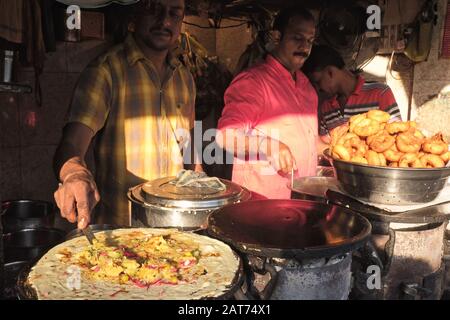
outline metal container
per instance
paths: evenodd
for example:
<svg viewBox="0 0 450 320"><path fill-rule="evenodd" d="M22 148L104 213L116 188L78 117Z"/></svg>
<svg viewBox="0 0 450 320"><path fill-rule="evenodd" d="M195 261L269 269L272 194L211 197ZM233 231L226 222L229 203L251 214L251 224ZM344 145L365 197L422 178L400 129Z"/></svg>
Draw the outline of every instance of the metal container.
<svg viewBox="0 0 450 320"><path fill-rule="evenodd" d="M448 229L446 235L445 239L444 252L443 261L445 273L444 280L445 281L443 286L444 288L444 295L449 297L447 298L450 299L450 235L448 231Z"/></svg>
<svg viewBox="0 0 450 320"><path fill-rule="evenodd" d="M323 153L331 159L340 188L347 193L357 198L368 202L382 204L409 205L417 203L425 203L433 201L440 193L444 188L450 175L450 167L432 169L396 168L364 165L330 158L328 149Z"/></svg>
<svg viewBox="0 0 450 320"><path fill-rule="evenodd" d="M55 206L50 202L34 200L15 200L3 202L1 206L3 227L5 233L8 233L24 229L33 228L50 228L53 226L55 217Z"/></svg>
<svg viewBox="0 0 450 320"><path fill-rule="evenodd" d="M326 193L330 202L357 212L366 217L372 223L371 247L367 247L360 255L354 257L353 269L355 284L352 294L354 299L440 299L443 284L444 272L442 261L442 255L444 244L444 231L450 214L449 203L434 205L419 209L395 213L367 205L337 192L330 192ZM367 287L367 267L378 265L382 271L381 276L381 286L376 289ZM373 249L378 258L374 259Z"/></svg>
<svg viewBox="0 0 450 320"><path fill-rule="evenodd" d="M133 187L128 193L128 199L132 202L131 211L131 225L135 227L174 228L187 231L202 229L206 228L208 216L214 211L227 205L249 200L252 194L246 189L230 181L222 179L221 180L226 186L226 190L221 191L205 188L196 188L176 187L170 183L176 177L166 177Z"/></svg>
<svg viewBox="0 0 450 320"><path fill-rule="evenodd" d="M293 186L290 181L287 186L291 191L291 199L306 200L322 202L327 202L326 193L330 188L334 190L337 188L337 182L336 178L332 177L318 176L313 177L304 177L293 180Z"/></svg>
<svg viewBox="0 0 450 320"><path fill-rule="evenodd" d="M4 294L2 299L9 300L18 300L17 282L19 275L23 268L29 266L29 262L25 261L16 261L5 264L4 268L6 277Z"/></svg>
<svg viewBox="0 0 450 320"><path fill-rule="evenodd" d="M306 261L300 262L293 260L287 260L280 264L278 263L277 268L279 269L277 283L270 298L272 300L347 300L349 296L351 288L351 270L352 254L347 254L328 260L324 259L316 260L317 265L312 264L308 265Z"/></svg>
<svg viewBox="0 0 450 320"><path fill-rule="evenodd" d="M432 300L439 300L442 295L442 288L444 285L444 270L442 261L442 257L444 252L444 239L445 223L425 224L409 224L389 223L389 235L373 234L373 238L377 248L381 252L386 253L385 259L386 263L384 270L383 285L383 298L389 300L395 299Z"/></svg>
<svg viewBox="0 0 450 320"><path fill-rule="evenodd" d="M35 229L26 229L9 233L3 235L5 258L5 262L24 261L29 261L37 259L46 253L49 249L62 242L63 242L65 234L63 231L57 229L43 228L37 228Z"/></svg>

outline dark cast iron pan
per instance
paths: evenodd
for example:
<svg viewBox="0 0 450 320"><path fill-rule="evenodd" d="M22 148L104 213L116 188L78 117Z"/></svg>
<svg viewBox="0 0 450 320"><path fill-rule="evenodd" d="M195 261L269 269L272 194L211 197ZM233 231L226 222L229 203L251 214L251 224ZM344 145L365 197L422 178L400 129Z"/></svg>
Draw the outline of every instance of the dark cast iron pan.
<svg viewBox="0 0 450 320"><path fill-rule="evenodd" d="M330 257L339 254L353 251L363 246L368 240L371 233L371 225L368 220L355 212L341 207L312 201L292 200L254 200L227 206L212 213L209 218L208 225L208 233L212 236L229 244L240 252L256 256L295 259Z"/></svg>

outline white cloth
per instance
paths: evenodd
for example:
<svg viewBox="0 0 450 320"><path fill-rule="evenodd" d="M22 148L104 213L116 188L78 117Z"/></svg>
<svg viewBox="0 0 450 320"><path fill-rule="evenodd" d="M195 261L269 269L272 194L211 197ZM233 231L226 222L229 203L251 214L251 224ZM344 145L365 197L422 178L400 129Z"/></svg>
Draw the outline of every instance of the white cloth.
<svg viewBox="0 0 450 320"><path fill-rule="evenodd" d="M174 184L177 187L188 187L205 188L209 188L217 190L222 191L226 190L226 185L221 182L219 178L215 177L209 177L203 172L195 172L191 170L181 170L177 175L176 179L170 182L170 184Z"/></svg>

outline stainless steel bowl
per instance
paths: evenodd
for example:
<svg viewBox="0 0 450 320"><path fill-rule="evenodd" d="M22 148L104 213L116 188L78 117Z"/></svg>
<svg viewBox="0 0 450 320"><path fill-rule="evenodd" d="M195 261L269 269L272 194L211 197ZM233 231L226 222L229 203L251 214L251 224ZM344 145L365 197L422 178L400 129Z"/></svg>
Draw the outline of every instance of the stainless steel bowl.
<svg viewBox="0 0 450 320"><path fill-rule="evenodd" d="M336 177L339 183L339 187L346 193L364 201L381 204L406 205L421 203L426 203L435 200L444 188L450 175L450 167L432 169L396 168L364 165L330 158L328 149L324 151L324 155L330 159L334 168Z"/></svg>

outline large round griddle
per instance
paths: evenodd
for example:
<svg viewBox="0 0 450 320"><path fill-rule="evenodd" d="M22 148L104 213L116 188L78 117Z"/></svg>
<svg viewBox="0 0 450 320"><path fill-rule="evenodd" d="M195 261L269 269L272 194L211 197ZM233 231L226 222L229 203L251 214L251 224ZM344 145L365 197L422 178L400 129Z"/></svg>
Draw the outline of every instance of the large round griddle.
<svg viewBox="0 0 450 320"><path fill-rule="evenodd" d="M258 200L245 202L227 206L212 213L209 218L208 225L208 232L211 236L219 239L231 245L241 252L258 256L297 259L320 257L329 257L337 254L350 252L364 245L368 239L371 232L371 226L368 220L355 212L341 207L317 202L296 200Z"/></svg>
<svg viewBox="0 0 450 320"><path fill-rule="evenodd" d="M35 259L35 260L24 263L18 272L16 284L17 298L21 300L38 300L38 295L35 288L28 282L29 275L33 268L39 261L39 259ZM243 262L241 258L237 253L238 252L233 251L234 255L239 262L239 265L236 271L233 279L226 291L216 297L212 297L206 296L199 300L226 300L233 299L238 292L242 292L242 288L244 281L245 275ZM108 227L104 225L105 229L103 230L98 229L97 231L111 230L122 229L118 227L110 226L112 228L105 228ZM72 235L68 241L73 239L77 237L76 235ZM243 292L241 295L245 295ZM204 234L198 233L200 235Z"/></svg>

